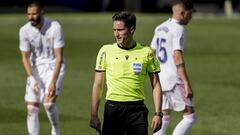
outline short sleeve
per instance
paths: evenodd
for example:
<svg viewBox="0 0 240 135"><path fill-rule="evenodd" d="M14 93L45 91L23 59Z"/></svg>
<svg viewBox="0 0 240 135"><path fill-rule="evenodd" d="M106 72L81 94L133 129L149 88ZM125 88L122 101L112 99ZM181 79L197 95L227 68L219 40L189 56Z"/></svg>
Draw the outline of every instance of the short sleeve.
<svg viewBox="0 0 240 135"><path fill-rule="evenodd" d="M106 51L104 47L102 47L99 51L97 57L95 70L98 71L106 71Z"/></svg>
<svg viewBox="0 0 240 135"><path fill-rule="evenodd" d="M175 50L179 50L184 51L185 37L185 32L183 28L181 29L176 29L178 30L174 33L173 40L173 52Z"/></svg>
<svg viewBox="0 0 240 135"><path fill-rule="evenodd" d="M157 48L157 40L158 36L157 35L157 31L155 29L155 32L151 42L151 49L152 47L155 51Z"/></svg>
<svg viewBox="0 0 240 135"><path fill-rule="evenodd" d="M19 49L22 51L30 51L30 46L26 33L22 27L19 31Z"/></svg>
<svg viewBox="0 0 240 135"><path fill-rule="evenodd" d="M54 29L54 48L60 48L64 47L65 42L64 41L64 37L63 30L61 26L58 22L54 21L53 23L55 31Z"/></svg>
<svg viewBox="0 0 240 135"><path fill-rule="evenodd" d="M149 49L148 58L147 72L150 73L156 73L160 72L160 66L158 61L156 57L154 56L153 51L152 49Z"/></svg>

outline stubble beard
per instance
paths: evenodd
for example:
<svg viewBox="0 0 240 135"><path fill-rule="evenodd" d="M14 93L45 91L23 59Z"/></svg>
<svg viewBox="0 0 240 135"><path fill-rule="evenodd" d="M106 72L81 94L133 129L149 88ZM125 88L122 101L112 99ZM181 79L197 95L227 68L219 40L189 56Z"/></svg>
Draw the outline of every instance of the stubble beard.
<svg viewBox="0 0 240 135"><path fill-rule="evenodd" d="M40 24L41 20L41 17L39 15L35 20L33 19L29 21L31 21L31 25L35 27Z"/></svg>

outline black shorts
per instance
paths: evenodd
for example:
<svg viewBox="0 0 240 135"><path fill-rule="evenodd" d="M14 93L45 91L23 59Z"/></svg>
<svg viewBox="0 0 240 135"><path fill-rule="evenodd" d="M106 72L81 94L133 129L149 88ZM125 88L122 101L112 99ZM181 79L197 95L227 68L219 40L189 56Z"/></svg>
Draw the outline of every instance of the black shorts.
<svg viewBox="0 0 240 135"><path fill-rule="evenodd" d="M104 120L103 125L103 129L102 131L103 135L147 135L148 133L148 110L143 101L125 102L108 101L105 103Z"/></svg>

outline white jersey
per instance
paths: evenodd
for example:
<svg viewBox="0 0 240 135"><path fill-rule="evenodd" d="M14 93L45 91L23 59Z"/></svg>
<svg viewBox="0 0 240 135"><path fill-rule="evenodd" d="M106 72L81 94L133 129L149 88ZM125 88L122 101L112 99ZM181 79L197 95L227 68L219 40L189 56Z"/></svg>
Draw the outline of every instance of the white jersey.
<svg viewBox="0 0 240 135"><path fill-rule="evenodd" d="M51 20L46 18L44 18L44 23L40 31L39 29L38 29L31 25L31 23L29 22L20 28L19 35L20 42L20 46L19 47L21 51L27 51L31 52L31 56L30 58L31 64L32 66L36 66L45 63L55 63L54 47L55 48L60 48L64 47L64 40L63 31L61 25L56 21Z"/></svg>
<svg viewBox="0 0 240 135"><path fill-rule="evenodd" d="M176 65L174 61L173 54L175 50L179 50L184 51L185 35L185 30L183 26L179 24L177 20L171 18L169 19L158 26L156 27L154 36L151 43L151 47L156 51L156 56L158 59L160 63L161 68L161 72L159 74L161 84L163 92L164 91L168 91L173 89L176 84L183 84L183 82L178 75Z"/></svg>

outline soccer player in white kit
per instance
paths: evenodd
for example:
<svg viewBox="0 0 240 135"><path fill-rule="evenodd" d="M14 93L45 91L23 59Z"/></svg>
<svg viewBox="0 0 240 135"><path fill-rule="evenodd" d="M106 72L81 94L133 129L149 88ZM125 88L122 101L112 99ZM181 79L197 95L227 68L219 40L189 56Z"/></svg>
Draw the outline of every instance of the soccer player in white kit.
<svg viewBox="0 0 240 135"><path fill-rule="evenodd" d="M172 9L173 12L172 17L156 27L154 35L150 46L154 49L156 56L160 62L161 70L159 74L161 84L163 93L163 100L162 109L164 115L162 119L162 129L153 135L166 135L166 130L170 122L171 116L171 111L183 112L183 118L178 124L173 131L173 135L186 135L190 128L192 127L196 120L192 99L193 97L193 92L191 86L185 67L183 54L184 50L185 38L185 30L183 25L187 25L192 18L192 14L194 10L194 3L190 0L173 0L173 4Z"/></svg>
<svg viewBox="0 0 240 135"><path fill-rule="evenodd" d="M59 122L59 117L57 108L55 103L58 96L60 92L60 88L64 75L64 61L63 54L64 40L63 31L61 26L58 22L44 17L44 12L43 7L41 3L35 1L28 4L27 9L27 16L29 22L20 28L19 34L20 46L19 46L22 56L22 60L24 68L28 76L26 84L26 90L25 99L27 106L27 127L29 135L39 135L39 120L38 116L40 103L42 103L46 111L48 117L51 124L51 135L60 135Z"/></svg>

